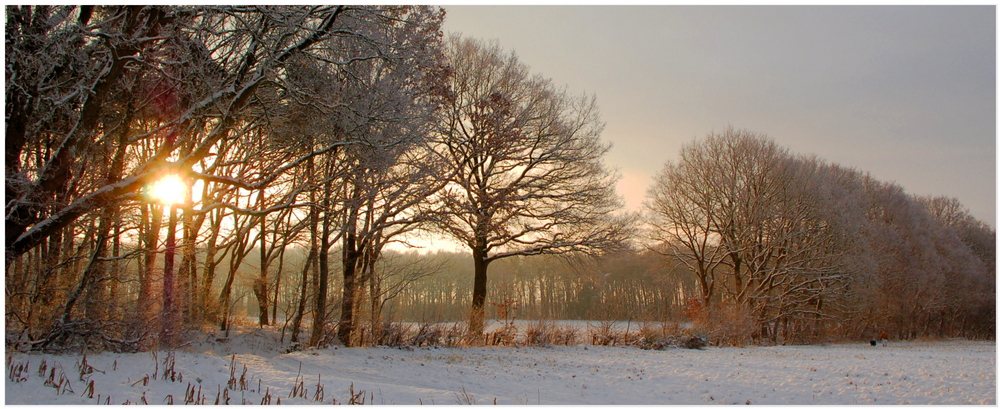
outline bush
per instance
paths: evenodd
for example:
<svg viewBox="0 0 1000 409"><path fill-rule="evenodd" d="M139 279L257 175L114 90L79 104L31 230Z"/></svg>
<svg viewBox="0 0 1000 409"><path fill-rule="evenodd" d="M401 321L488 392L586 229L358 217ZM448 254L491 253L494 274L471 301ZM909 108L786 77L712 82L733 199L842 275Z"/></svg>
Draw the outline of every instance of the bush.
<svg viewBox="0 0 1000 409"><path fill-rule="evenodd" d="M557 345L570 345L576 342L578 330L576 328L568 327L561 327L555 326L552 328L551 343Z"/></svg>
<svg viewBox="0 0 1000 409"><path fill-rule="evenodd" d="M515 341L517 336L517 328L513 323L509 323L495 331L491 332L484 333L485 339L484 341L487 346L509 346L516 345Z"/></svg>
<svg viewBox="0 0 1000 409"><path fill-rule="evenodd" d="M441 342L443 330L439 324L422 323L418 329L416 334L410 339L409 344L415 346L419 347L436 346Z"/></svg>
<svg viewBox="0 0 1000 409"><path fill-rule="evenodd" d="M533 345L552 344L553 326L549 321L539 320L529 324L525 330L523 342L526 345Z"/></svg>
<svg viewBox="0 0 1000 409"><path fill-rule="evenodd" d="M703 322L696 321L693 329L695 333L703 336L707 335L708 341L717 346L745 346L750 342L757 325L750 309L745 306L729 303L723 303L712 308L708 315L708 319Z"/></svg>
<svg viewBox="0 0 1000 409"><path fill-rule="evenodd" d="M701 337L695 336L688 336L683 342L683 347L689 349L698 349L700 350L707 346L707 341Z"/></svg>
<svg viewBox="0 0 1000 409"><path fill-rule="evenodd" d="M374 345L382 345L394 347L398 347L403 346L407 343L406 339L409 332L411 332L411 325L395 322L388 322L378 327L378 335L374 341Z"/></svg>
<svg viewBox="0 0 1000 409"><path fill-rule="evenodd" d="M596 326L588 325L591 335L591 344L597 346L610 346L614 345L618 342L620 337L614 329L614 322L609 320L602 321Z"/></svg>

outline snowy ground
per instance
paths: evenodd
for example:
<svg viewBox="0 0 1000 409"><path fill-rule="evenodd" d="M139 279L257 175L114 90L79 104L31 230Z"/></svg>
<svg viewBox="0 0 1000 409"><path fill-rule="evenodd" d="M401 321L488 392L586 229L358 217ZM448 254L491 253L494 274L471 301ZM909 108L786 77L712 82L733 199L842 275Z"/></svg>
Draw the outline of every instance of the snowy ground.
<svg viewBox="0 0 1000 409"><path fill-rule="evenodd" d="M336 348L281 354L274 352L272 334L252 332L227 343L207 342L190 346L188 352L128 354L103 353L84 357L16 353L8 357L5 404L42 404L203 403L260 404L356 403L377 404L681 404L996 404L996 346L994 342L951 341L937 342L898 342L882 348L858 344L807 346L646 350L628 347L563 346L559 347L437 348Z"/></svg>

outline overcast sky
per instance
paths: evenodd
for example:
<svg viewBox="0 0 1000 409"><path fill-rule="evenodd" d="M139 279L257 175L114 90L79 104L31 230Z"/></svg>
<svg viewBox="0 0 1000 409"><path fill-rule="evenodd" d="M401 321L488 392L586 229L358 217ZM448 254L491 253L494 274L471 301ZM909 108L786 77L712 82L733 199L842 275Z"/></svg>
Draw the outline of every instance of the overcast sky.
<svg viewBox="0 0 1000 409"><path fill-rule="evenodd" d="M814 154L829 161L871 172L876 178L901 184L909 193L955 196L978 218L996 227L996 12L994 6L855 6L851 7L789 6L447 6L446 31L497 42L539 73L577 93L596 94L606 126L603 137L615 145L606 160L625 176L618 187L631 209L639 209L652 175L677 156L681 145L730 126L766 134L795 153Z"/></svg>

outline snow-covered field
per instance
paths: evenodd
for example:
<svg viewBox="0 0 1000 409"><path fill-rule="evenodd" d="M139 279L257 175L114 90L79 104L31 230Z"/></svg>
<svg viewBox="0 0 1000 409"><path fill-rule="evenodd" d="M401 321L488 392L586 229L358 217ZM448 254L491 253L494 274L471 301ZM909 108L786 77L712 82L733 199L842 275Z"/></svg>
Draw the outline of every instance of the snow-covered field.
<svg viewBox="0 0 1000 409"><path fill-rule="evenodd" d="M274 351L272 334L253 332L226 343L207 342L188 346L188 351L130 354L105 353L86 356L86 366L81 355L14 354L8 357L5 404L31 404L214 403L279 404L357 403L376 404L636 404L996 404L996 342L949 341L935 342L897 342L881 348L860 344L731 348L645 350L629 347L597 347L593 346L462 348L335 348L280 354Z"/></svg>

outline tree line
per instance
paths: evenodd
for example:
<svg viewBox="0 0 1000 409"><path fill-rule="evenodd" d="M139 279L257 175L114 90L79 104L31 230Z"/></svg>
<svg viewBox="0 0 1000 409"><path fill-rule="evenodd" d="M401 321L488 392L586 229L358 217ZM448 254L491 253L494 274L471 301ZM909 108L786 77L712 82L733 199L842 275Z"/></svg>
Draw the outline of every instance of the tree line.
<svg viewBox="0 0 1000 409"><path fill-rule="evenodd" d="M502 314L511 319L527 320L652 321L686 321L687 300L698 293L696 282L681 265L667 261L654 252L628 250L600 257L545 255L533 257L517 257L500 260L491 266L489 299L484 312L489 319L500 319ZM372 312L379 313L383 319L393 322L428 323L462 322L468 317L474 278L469 270L472 263L470 254L438 251L425 253L389 251L384 253L378 267L381 277L382 295L379 306L364 305L360 308L364 337L372 337L371 331L384 322L372 322ZM259 321L260 308L251 296L258 258L252 255L246 258L247 271L237 276L233 291L239 300L233 316L244 317L244 322L255 326ZM295 276L282 281L279 295L269 312L279 319L271 321L280 326L295 308L299 284ZM293 266L301 264L306 259L307 248L295 248L286 253L286 263ZM340 274L333 274L330 281L336 288L341 285Z"/></svg>
<svg viewBox="0 0 1000 409"><path fill-rule="evenodd" d="M668 165L650 192L646 224L624 210L614 190L617 174L602 162L610 146L599 139L603 127L595 98L562 90L495 44L443 33L444 9L414 6L6 6L5 278L7 343L21 349L52 350L81 347L137 350L178 345L187 333L212 324L227 334L235 319L252 309L258 325L280 325L295 345L364 344L388 319L463 319L472 337L481 336L491 305L515 303L528 318L673 319L678 315L715 322L720 308L752 318L755 338L773 338L808 329L891 327L908 334L983 334L992 310L994 231L972 217L952 198L917 199L857 171L791 155L764 138L733 131L684 148L680 161ZM422 234L447 236L470 249L464 269L447 265L455 256L419 257L386 250ZM165 202L154 186L175 177L181 187Z"/></svg>
<svg viewBox="0 0 1000 409"><path fill-rule="evenodd" d="M828 163L813 156L795 155L762 134L731 128L684 146L678 159L667 163L648 192L647 213L656 250L682 263L697 279L699 295L695 301L706 321L730 320L739 323L733 337L776 340L834 334L854 339L872 337L884 331L896 338L908 339L920 336L995 337L995 230L973 217L956 199L944 197L917 197L908 194L897 184L879 181L868 173Z"/></svg>

